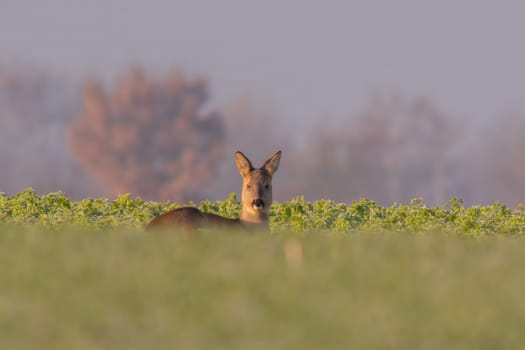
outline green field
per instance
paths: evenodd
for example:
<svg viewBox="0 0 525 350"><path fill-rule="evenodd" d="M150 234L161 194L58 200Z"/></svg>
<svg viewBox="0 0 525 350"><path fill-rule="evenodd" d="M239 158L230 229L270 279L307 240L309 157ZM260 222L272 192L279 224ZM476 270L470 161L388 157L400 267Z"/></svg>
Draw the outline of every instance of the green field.
<svg viewBox="0 0 525 350"><path fill-rule="evenodd" d="M168 203L159 204L123 196L114 201L95 199L73 202L59 193L40 197L30 190L14 196L0 196L0 349L505 349L522 348L525 343L525 262L524 217L522 208L510 209L497 203L491 206L466 208L455 199L443 207L428 208L419 201L403 206L382 207L365 200L347 205L324 201L310 203L299 198L291 202L277 204L272 211L270 233L253 235L236 232L205 232L189 237L174 232L148 233L141 228L150 218L174 206ZM228 201L199 204L205 210L235 217L239 204L232 196Z"/></svg>
<svg viewBox="0 0 525 350"><path fill-rule="evenodd" d="M206 233L190 240L176 234L149 234L134 230L92 232L27 230L5 227L0 230L0 349L349 349L500 349L521 348L525 341L525 279L525 241L518 239L472 239L402 234L285 233L250 236L234 233Z"/></svg>

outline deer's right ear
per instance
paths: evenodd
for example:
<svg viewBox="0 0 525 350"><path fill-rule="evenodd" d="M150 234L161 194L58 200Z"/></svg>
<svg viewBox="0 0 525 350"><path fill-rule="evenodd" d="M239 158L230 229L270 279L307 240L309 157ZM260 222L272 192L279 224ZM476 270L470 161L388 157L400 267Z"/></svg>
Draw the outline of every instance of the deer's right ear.
<svg viewBox="0 0 525 350"><path fill-rule="evenodd" d="M235 155L236 164L240 174L244 177L245 176L252 170L254 169L250 161L242 152L238 151L237 151Z"/></svg>

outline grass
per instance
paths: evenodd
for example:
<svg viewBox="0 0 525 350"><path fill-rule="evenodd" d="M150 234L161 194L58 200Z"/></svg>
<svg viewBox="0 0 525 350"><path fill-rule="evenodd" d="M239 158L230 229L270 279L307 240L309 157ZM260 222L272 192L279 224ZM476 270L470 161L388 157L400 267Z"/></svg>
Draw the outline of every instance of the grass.
<svg viewBox="0 0 525 350"><path fill-rule="evenodd" d="M282 233L250 236L233 233L206 233L192 240L176 234L151 234L136 230L112 231L79 231L73 228L51 231L5 226L0 228L0 349L343 349L476 349L521 348L525 340L525 240L486 238L481 239L401 234Z"/></svg>

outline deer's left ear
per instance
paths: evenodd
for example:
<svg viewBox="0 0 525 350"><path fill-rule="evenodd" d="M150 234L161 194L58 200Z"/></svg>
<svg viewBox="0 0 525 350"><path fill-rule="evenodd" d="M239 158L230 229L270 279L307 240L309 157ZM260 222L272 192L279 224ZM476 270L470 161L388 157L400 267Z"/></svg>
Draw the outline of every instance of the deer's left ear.
<svg viewBox="0 0 525 350"><path fill-rule="evenodd" d="M263 166L263 167L269 174L271 177L277 171L280 161L281 155L281 151L279 150L267 159Z"/></svg>

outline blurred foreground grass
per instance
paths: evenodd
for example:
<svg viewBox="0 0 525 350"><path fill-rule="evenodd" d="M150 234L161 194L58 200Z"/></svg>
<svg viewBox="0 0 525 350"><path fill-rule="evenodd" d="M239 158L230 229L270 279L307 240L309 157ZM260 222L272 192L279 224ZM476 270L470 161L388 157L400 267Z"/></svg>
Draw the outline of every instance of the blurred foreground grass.
<svg viewBox="0 0 525 350"><path fill-rule="evenodd" d="M135 230L78 231L69 229L51 231L3 226L0 230L0 349L394 349L500 349L521 348L525 342L525 241L520 239L468 238L390 234L283 233L251 236L234 233L208 233L191 240L176 234L153 234Z"/></svg>

